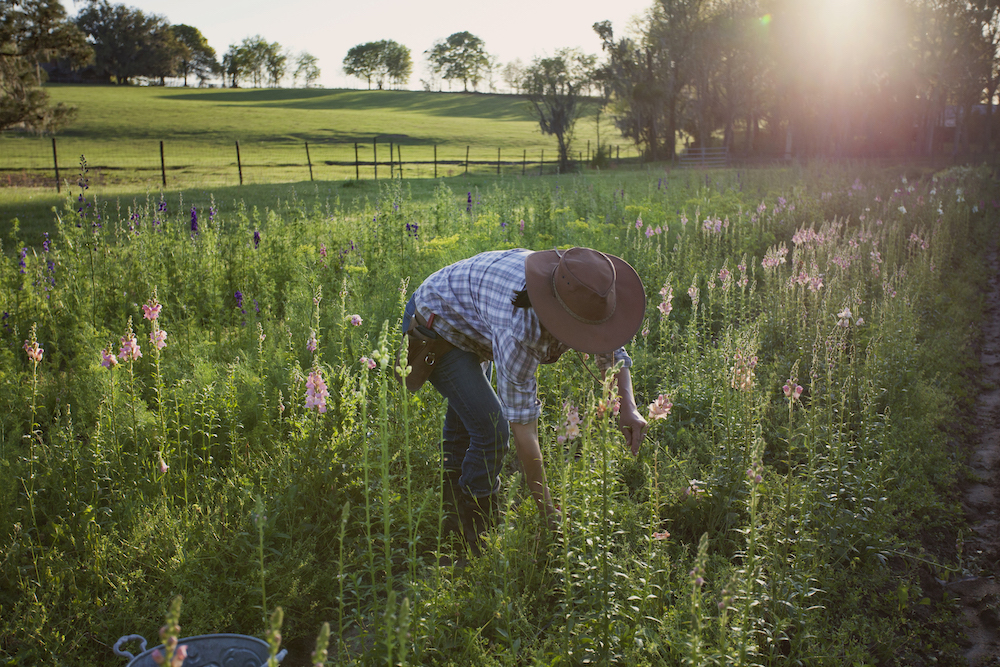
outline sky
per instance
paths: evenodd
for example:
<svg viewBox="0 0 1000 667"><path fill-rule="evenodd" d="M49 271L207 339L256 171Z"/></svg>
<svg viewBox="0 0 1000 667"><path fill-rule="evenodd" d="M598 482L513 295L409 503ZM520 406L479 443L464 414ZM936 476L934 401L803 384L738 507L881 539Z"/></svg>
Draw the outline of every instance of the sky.
<svg viewBox="0 0 1000 667"><path fill-rule="evenodd" d="M321 71L320 86L334 88L366 88L367 82L343 74L342 61L353 45L390 38L409 48L413 59L413 74L408 89L421 89L420 79L427 77L425 52L437 41L457 32L468 31L484 40L487 52L498 57L502 65L518 58L526 64L536 57L550 56L559 48L576 47L590 54L600 55L600 42L591 26L597 21L610 20L617 35L623 33L633 16L640 15L653 4L652 0L425 0L179 0L111 0L116 4L123 4L164 17L172 24L188 24L199 29L220 58L230 45L259 34L269 42L277 42L294 56L305 50L318 58ZM64 5L72 15L86 4L81 0L72 0Z"/></svg>

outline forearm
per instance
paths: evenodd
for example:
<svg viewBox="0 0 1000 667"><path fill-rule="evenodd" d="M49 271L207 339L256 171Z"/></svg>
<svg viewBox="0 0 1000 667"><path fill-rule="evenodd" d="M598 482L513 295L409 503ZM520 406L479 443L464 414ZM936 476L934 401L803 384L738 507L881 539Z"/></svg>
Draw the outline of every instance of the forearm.
<svg viewBox="0 0 1000 667"><path fill-rule="evenodd" d="M511 422L511 427L517 455L524 471L529 491L535 500L541 515L548 517L555 508L547 485L543 459L540 449L537 419L529 423L523 424Z"/></svg>

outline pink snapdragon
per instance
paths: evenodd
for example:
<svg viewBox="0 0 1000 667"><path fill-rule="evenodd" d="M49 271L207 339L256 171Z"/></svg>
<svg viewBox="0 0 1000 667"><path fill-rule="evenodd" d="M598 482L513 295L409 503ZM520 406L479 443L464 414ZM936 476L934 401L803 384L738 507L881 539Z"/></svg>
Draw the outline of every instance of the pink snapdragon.
<svg viewBox="0 0 1000 667"><path fill-rule="evenodd" d="M167 332L162 329L156 329L151 331L149 336L151 344L158 350L164 349L162 348L166 346L165 340L167 336Z"/></svg>
<svg viewBox="0 0 1000 667"><path fill-rule="evenodd" d="M307 342L306 348L309 352L314 353L318 348L318 341L315 332L311 330L310 337Z"/></svg>
<svg viewBox="0 0 1000 667"><path fill-rule="evenodd" d="M672 287L670 286L669 281L664 283L664 285L659 292L662 298L662 302L656 308L661 312L663 320L668 317L672 310Z"/></svg>
<svg viewBox="0 0 1000 667"><path fill-rule="evenodd" d="M141 350L137 342L135 335L129 332L128 336L122 337L121 340L122 345L117 356L123 361L134 361L142 357Z"/></svg>
<svg viewBox="0 0 1000 667"><path fill-rule="evenodd" d="M564 406L567 416L567 418L563 426L563 433L557 436L557 442L562 443L573 440L580 435L580 430L579 425L582 421L580 417L578 408L567 401Z"/></svg>
<svg viewBox="0 0 1000 667"><path fill-rule="evenodd" d="M648 420L664 419L669 415L673 405L669 399L668 395L660 394L653 403L649 404Z"/></svg>
<svg viewBox="0 0 1000 667"><path fill-rule="evenodd" d="M162 304L158 303L154 297L147 303L142 306L144 314L144 318L151 321L155 321L158 317L162 308Z"/></svg>
<svg viewBox="0 0 1000 667"><path fill-rule="evenodd" d="M373 370L375 368L376 364L375 360L370 358L366 356L361 356L359 362L366 366L369 370Z"/></svg>
<svg viewBox="0 0 1000 667"><path fill-rule="evenodd" d="M40 347L36 340L25 340L23 347L27 355L33 362L38 363L42 360L44 349Z"/></svg>
<svg viewBox="0 0 1000 667"><path fill-rule="evenodd" d="M794 380L790 379L782 388L784 395L792 401L799 399L803 391L803 386L796 384Z"/></svg>
<svg viewBox="0 0 1000 667"><path fill-rule="evenodd" d="M108 348L102 349L101 353L102 357L101 365L106 368L112 369L118 365L118 359L113 355L113 351L110 347Z"/></svg>
<svg viewBox="0 0 1000 667"><path fill-rule="evenodd" d="M326 400L329 396L328 390L319 370L315 370L310 373L306 382L306 400L305 405L306 409L316 408L319 413L326 413Z"/></svg>
<svg viewBox="0 0 1000 667"><path fill-rule="evenodd" d="M355 327L359 326L364 322L360 315L354 314L349 317L351 325L355 326Z"/></svg>

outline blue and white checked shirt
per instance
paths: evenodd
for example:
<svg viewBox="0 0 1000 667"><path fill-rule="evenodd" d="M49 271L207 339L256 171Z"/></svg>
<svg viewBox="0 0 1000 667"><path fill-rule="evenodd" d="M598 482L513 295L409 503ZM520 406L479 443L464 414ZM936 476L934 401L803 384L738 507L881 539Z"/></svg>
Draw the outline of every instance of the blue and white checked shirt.
<svg viewBox="0 0 1000 667"><path fill-rule="evenodd" d="M434 330L455 346L478 355L481 359L494 361L497 372L497 391L507 420L516 423L529 423L541 414L535 374L540 363L553 362L569 348L543 329L534 310L530 308L516 308L511 304L516 291L526 289L525 260L531 251L523 249L485 252L445 267L426 278L414 295L417 311L426 319L435 313ZM604 372L620 359L629 368L632 360L622 347L611 354L595 355L598 367Z"/></svg>

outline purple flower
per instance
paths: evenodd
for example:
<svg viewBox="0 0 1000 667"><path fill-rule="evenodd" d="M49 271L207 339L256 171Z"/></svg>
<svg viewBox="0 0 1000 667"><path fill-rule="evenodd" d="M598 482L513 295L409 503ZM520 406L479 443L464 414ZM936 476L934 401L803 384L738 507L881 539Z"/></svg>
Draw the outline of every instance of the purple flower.
<svg viewBox="0 0 1000 667"><path fill-rule="evenodd" d="M166 212L167 210L167 205L165 201L161 200L159 203L158 208L158 212Z"/></svg>
<svg viewBox="0 0 1000 667"><path fill-rule="evenodd" d="M28 249L26 247L22 247L20 254L19 271L22 275L26 273L26 258Z"/></svg>
<svg viewBox="0 0 1000 667"><path fill-rule="evenodd" d="M261 238L260 235L259 230L255 230L253 235L253 239L254 249L258 249Z"/></svg>
<svg viewBox="0 0 1000 667"><path fill-rule="evenodd" d="M467 203L467 213L471 213L472 205L472 198L471 191L468 192Z"/></svg>
<svg viewBox="0 0 1000 667"><path fill-rule="evenodd" d="M198 220L196 208L192 205L191 212L191 222L190 224L191 232L193 235L198 233Z"/></svg>
<svg viewBox="0 0 1000 667"><path fill-rule="evenodd" d="M50 250L50 245L49 234L46 232L43 233L44 238L43 243L43 252L48 253Z"/></svg>
<svg viewBox="0 0 1000 667"><path fill-rule="evenodd" d="M245 312L243 309L243 302L244 296L240 290L236 290L234 293L234 298L236 302L237 307L241 309L241 312Z"/></svg>

